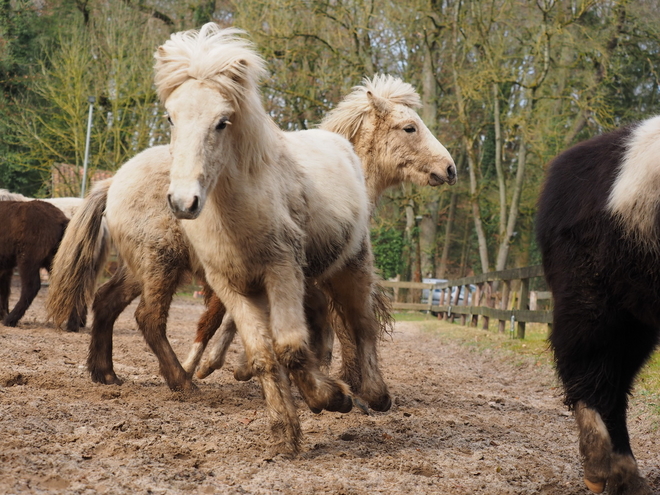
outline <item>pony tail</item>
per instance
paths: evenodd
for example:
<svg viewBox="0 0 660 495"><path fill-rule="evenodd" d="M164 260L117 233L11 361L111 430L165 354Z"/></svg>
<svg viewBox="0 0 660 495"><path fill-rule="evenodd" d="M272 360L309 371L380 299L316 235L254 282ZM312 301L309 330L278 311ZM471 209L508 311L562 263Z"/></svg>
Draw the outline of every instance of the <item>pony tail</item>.
<svg viewBox="0 0 660 495"><path fill-rule="evenodd" d="M394 330L395 320L392 314L392 301L387 291L378 281L373 282L371 296L373 300L373 304L375 316L379 324L381 338L385 338L385 335L392 337Z"/></svg>
<svg viewBox="0 0 660 495"><path fill-rule="evenodd" d="M53 262L50 277L50 286L46 305L49 319L51 317L57 327L62 328L70 316L74 314L82 315L93 298L97 278L107 258L109 251L109 234L104 221L104 215L108 191L113 179L107 179L96 184L84 202L70 221Z"/></svg>

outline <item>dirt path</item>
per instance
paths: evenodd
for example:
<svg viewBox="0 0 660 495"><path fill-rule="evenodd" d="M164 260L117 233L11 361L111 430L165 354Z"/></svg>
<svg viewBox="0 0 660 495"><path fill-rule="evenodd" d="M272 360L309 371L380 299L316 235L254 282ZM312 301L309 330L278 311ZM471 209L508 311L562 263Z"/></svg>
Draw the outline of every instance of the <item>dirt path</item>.
<svg viewBox="0 0 660 495"><path fill-rule="evenodd" d="M84 366L89 335L64 333L44 325L43 290L17 329L0 326L0 493L98 493L347 494L587 494L582 483L573 420L563 408L552 369L496 351L482 351L440 339L424 330L425 323L398 323L394 337L382 345L381 361L395 399L391 411L367 416L357 412L312 414L301 404L300 415L305 436L303 453L294 460L268 456L268 423L257 383L234 382L231 373L238 351L232 348L227 368L198 383L201 393L190 398L169 391L158 374L157 363L138 333L130 310L122 314L115 331L115 370L126 382L121 386L104 386L91 383ZM660 494L660 439L649 418L635 405L631 413L632 436L641 469ZM178 298L172 307L169 334L178 355L185 355L203 306L196 300Z"/></svg>

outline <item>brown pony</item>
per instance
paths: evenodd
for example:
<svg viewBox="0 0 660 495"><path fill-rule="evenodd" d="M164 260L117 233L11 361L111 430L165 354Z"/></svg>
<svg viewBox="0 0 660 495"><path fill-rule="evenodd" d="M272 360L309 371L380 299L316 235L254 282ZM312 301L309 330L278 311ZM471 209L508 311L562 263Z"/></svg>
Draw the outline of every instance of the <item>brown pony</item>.
<svg viewBox="0 0 660 495"><path fill-rule="evenodd" d="M41 201L0 201L0 269L0 317L4 325L14 327L25 313L39 291L41 284L39 271L42 267L49 270L69 220L57 207ZM21 294L19 300L13 310L9 313L9 300L12 272L17 266L21 279ZM79 322L73 325L77 330Z"/></svg>

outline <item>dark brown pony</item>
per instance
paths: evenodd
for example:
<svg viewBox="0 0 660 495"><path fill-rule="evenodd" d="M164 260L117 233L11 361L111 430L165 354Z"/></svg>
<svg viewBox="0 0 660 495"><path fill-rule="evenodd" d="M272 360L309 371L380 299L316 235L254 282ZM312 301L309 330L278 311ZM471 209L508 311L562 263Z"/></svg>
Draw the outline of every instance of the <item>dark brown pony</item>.
<svg viewBox="0 0 660 495"><path fill-rule="evenodd" d="M63 236L68 220L62 211L56 207L43 201L0 201L0 273L0 314L4 325L14 327L25 313L40 289L41 282L39 272L40 268L50 269L53 258ZM17 266L21 279L21 294L19 300L13 310L9 313L9 298L12 273Z"/></svg>

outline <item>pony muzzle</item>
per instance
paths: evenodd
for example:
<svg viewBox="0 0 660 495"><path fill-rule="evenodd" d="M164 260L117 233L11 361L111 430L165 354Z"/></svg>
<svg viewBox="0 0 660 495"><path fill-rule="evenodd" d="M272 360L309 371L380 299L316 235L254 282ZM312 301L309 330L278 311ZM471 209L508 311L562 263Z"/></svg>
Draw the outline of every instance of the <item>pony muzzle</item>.
<svg viewBox="0 0 660 495"><path fill-rule="evenodd" d="M178 196L171 192L168 192L167 197L168 206L177 219L194 219L198 217L202 209L202 202L199 195L195 195L184 197Z"/></svg>
<svg viewBox="0 0 660 495"><path fill-rule="evenodd" d="M442 173L432 172L429 174L428 185L433 186L437 186L446 183L450 185L454 185L457 180L457 174L455 164L451 162Z"/></svg>

